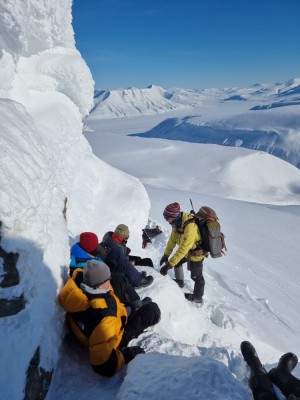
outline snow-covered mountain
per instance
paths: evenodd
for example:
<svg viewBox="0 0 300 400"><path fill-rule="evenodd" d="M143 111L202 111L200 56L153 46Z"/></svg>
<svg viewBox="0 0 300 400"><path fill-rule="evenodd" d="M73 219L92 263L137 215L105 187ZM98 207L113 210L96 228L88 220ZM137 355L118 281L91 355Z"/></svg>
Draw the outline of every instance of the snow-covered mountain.
<svg viewBox="0 0 300 400"><path fill-rule="evenodd" d="M122 91L114 91L107 109L107 97L110 93L106 92L96 98L96 103L88 119L92 123L95 117L102 117L97 110L106 109L105 119L114 118L121 115L115 112L117 108L122 111L122 116L130 117L134 115L131 108L138 109L140 114L145 116L159 112L163 113L159 123L148 131L134 133L134 135L149 138L157 138L186 141L197 143L207 143L261 150L274 155L298 167L300 166L300 79L296 78L286 82L273 84L256 84L246 88L207 89L202 90L172 89L165 90L161 88L148 91L147 99L142 95L146 89L134 89L135 96L130 97L130 109L121 105ZM168 98L168 102L177 105L177 109L164 106L165 96ZM160 98L156 94L160 92Z"/></svg>
<svg viewBox="0 0 300 400"><path fill-rule="evenodd" d="M90 119L97 119L117 117L124 117L140 115L146 115L158 113L163 113L172 110L179 110L185 108L184 105L174 102L169 98L173 96L169 92L158 86L151 85L148 87L143 89L133 88L114 90L96 90L94 97L94 106L90 114Z"/></svg>
<svg viewBox="0 0 300 400"><path fill-rule="evenodd" d="M146 139L126 135L151 130L168 118L176 118L179 125L186 121L192 126L212 125L242 130L257 123L256 130L269 125L287 132L291 151L298 144L296 105L257 111L249 110L250 106L267 105L284 97L288 102L296 100L298 83L271 85L257 85L247 89L213 89L201 91L152 87L143 96L138 89L127 93L131 100L118 115L114 107L109 119L94 118L97 108L85 122L90 129L83 134L82 120L93 106L93 80L88 67L75 47L70 0L7 0L0 4L1 33L0 76L0 331L0 400L72 399L147 400L177 399L204 400L213 396L219 400L249 400L251 395L248 385L249 372L240 352L241 340L252 340L267 369L275 366L282 352L299 350L299 297L298 238L300 234L299 169L269 155L237 147L184 143L173 140ZM134 254L152 258L156 267L146 271L154 276L154 284L139 291L141 297L149 296L160 305L162 313L161 322L132 342L145 348L146 354L138 356L116 376L107 378L96 375L89 365L87 352L76 345L70 347L65 340L64 314L59 304L60 288L68 277L69 250L81 231L94 231L100 238L120 222L130 226L130 246ZM226 236L228 251L227 256L217 260L207 259L205 265L206 290L204 308L186 302L182 291L173 281L173 270L165 278L159 274L159 262L171 229L162 216L162 209L170 202L179 201L183 210L189 210L191 197L196 208L206 203L216 209ZM146 249L141 248L141 229L148 223L162 225L163 233ZM185 269L185 292L194 290L189 272ZM249 115L262 116L258 122L249 119ZM292 372L300 378L300 366ZM98 99L105 98L104 94L98 91ZM290 134L295 124L295 136Z"/></svg>

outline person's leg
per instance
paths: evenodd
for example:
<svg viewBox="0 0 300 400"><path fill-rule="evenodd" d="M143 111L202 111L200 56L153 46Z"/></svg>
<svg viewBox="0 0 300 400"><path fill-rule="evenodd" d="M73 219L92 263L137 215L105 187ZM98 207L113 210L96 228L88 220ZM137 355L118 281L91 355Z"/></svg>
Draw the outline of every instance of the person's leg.
<svg viewBox="0 0 300 400"><path fill-rule="evenodd" d="M140 297L128 280L123 274L117 273L116 274L112 274L111 280L111 284L115 293L120 300L126 305L130 305L133 302L140 299Z"/></svg>
<svg viewBox="0 0 300 400"><path fill-rule="evenodd" d="M202 299L204 293L205 281L203 275L203 261L188 261L189 263L189 269L191 273L191 279L195 282L194 287L194 298L198 299Z"/></svg>
<svg viewBox="0 0 300 400"><path fill-rule="evenodd" d="M141 259L137 265L142 266L154 267L153 262L151 258L141 258Z"/></svg>
<svg viewBox="0 0 300 400"><path fill-rule="evenodd" d="M183 265L181 264L174 266L175 280L179 287L183 287L184 285L184 276Z"/></svg>
<svg viewBox="0 0 300 400"><path fill-rule="evenodd" d="M127 323L125 327L123 337L121 342L120 347L126 347L130 341L134 338L138 337L141 333L150 326L152 326L158 323L160 319L161 315L160 309L156 303L152 302L144 305L139 309L131 314L128 318Z"/></svg>
<svg viewBox="0 0 300 400"><path fill-rule="evenodd" d="M267 372L263 366L257 354L255 349L251 343L247 341L241 342L241 351L244 358L251 370L251 374L249 382L249 385L252 391L255 400L277 400L272 384L271 380L268 376Z"/></svg>
<svg viewBox="0 0 300 400"><path fill-rule="evenodd" d="M300 380L293 376L290 372L294 369L298 362L298 359L296 355L290 352L283 355L280 359L276 368L273 368L268 374L273 383L278 386L282 393L287 397L291 395L300 396Z"/></svg>
<svg viewBox="0 0 300 400"><path fill-rule="evenodd" d="M130 307L131 311L135 311L142 307L143 305L148 303L152 301L151 297L146 297L142 300L129 281L124 275L120 274L112 274L111 283L115 293L117 296L125 305Z"/></svg>
<svg viewBox="0 0 300 400"><path fill-rule="evenodd" d="M140 266L145 266L154 267L153 264L152 259L150 258L142 258L138 256L133 256L129 255L129 260L135 264L133 265Z"/></svg>

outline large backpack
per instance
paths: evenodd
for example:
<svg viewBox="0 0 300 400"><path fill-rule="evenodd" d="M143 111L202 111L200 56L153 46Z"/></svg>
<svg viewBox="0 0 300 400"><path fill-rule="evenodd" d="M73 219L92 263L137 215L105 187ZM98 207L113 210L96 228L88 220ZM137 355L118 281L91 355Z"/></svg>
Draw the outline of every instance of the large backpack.
<svg viewBox="0 0 300 400"><path fill-rule="evenodd" d="M225 235L221 232L221 228L216 212L211 208L206 206L202 206L196 214L194 210L191 211L195 215L194 219L199 229L201 235L202 241L200 246L205 252L210 254L212 258L217 258L225 255L224 250L228 251L225 244Z"/></svg>

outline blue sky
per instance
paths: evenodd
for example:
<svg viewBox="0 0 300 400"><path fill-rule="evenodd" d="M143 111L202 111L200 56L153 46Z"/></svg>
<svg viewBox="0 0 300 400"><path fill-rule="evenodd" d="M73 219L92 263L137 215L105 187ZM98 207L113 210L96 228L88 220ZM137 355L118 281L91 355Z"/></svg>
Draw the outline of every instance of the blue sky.
<svg viewBox="0 0 300 400"><path fill-rule="evenodd" d="M257 83L273 83L283 81L300 76L300 0L150 0L73 0L73 25L75 33L76 46L91 69L95 82L95 88L102 89L106 88L144 87L153 84L165 87L197 88L245 86Z"/></svg>

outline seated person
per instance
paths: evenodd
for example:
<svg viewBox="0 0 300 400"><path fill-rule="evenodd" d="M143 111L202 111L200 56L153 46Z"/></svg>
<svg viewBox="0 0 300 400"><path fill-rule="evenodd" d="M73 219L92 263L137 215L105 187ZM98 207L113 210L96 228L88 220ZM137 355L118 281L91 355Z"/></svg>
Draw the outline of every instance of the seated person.
<svg viewBox="0 0 300 400"><path fill-rule="evenodd" d="M145 353L140 346L127 347L130 340L140 335L146 328L160 322L160 310L156 303L150 302L141 306L138 310L132 311L123 304L114 292L110 283L111 271L105 263L95 260L89 260L84 269L76 269L63 288L60 296L62 306L67 313L67 317L70 329L78 340L85 346L89 348L90 363L95 372L104 376L111 376L118 372L124 365L129 362L138 354Z"/></svg>
<svg viewBox="0 0 300 400"><path fill-rule="evenodd" d="M105 249L107 253L105 258L105 262L109 267L112 273L123 273L129 280L132 285L136 288L145 287L150 285L153 281L153 276L147 276L145 272L141 272L137 271L129 257L130 249L126 245L127 241L129 237L129 231L127 225L121 224L117 226L114 232L108 231L104 236L101 244ZM137 262L141 264L142 259ZM150 260L153 266L152 259L147 259Z"/></svg>
<svg viewBox="0 0 300 400"><path fill-rule="evenodd" d="M131 253L131 249L127 246L127 241L128 243L130 233L129 230L128 226L124 224L119 224L116 228L114 232L114 233L118 238L118 240L122 240L121 242L124 247L124 250L128 256L129 260L133 265L140 266L145 266L154 267L151 258L143 258L139 256L134 256L129 253Z"/></svg>
<svg viewBox="0 0 300 400"><path fill-rule="evenodd" d="M77 268L84 268L88 260L95 259L101 260L101 258L97 251L98 246L99 242L96 234L91 232L84 232L80 234L79 241L72 246L70 254L71 259L69 267L69 273L72 277L73 271Z"/></svg>

